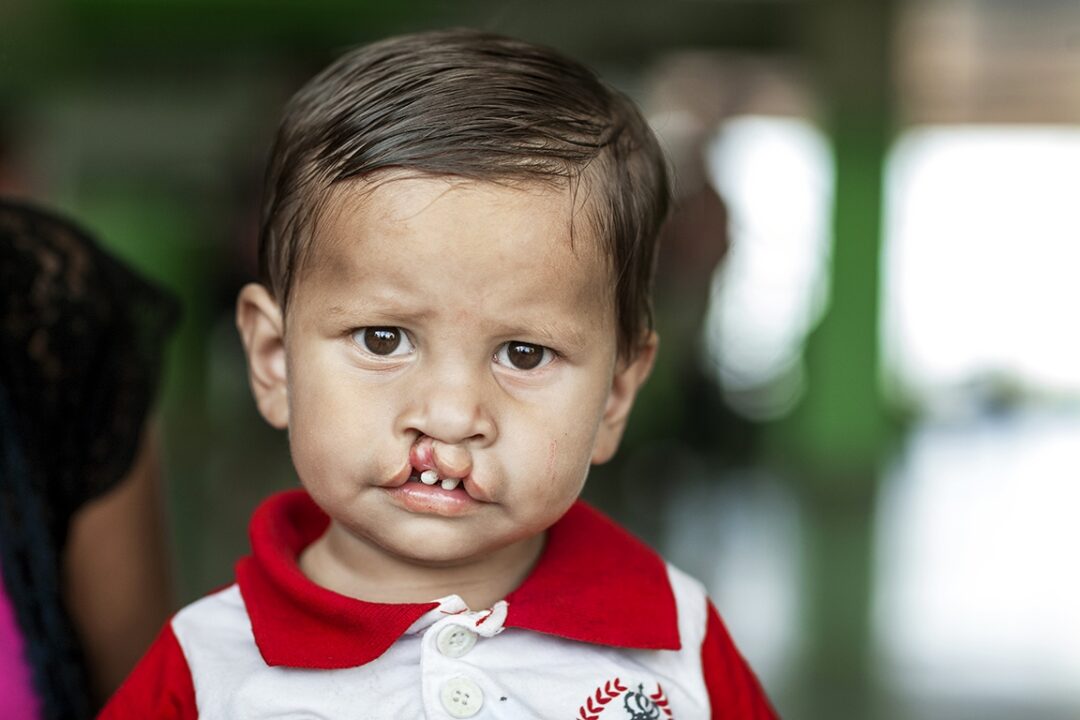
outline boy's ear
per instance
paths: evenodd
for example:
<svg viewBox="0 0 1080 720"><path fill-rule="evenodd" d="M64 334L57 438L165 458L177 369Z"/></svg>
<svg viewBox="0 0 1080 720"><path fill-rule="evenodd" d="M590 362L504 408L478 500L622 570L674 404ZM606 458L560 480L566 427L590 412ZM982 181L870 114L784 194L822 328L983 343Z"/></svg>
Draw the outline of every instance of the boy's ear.
<svg viewBox="0 0 1080 720"><path fill-rule="evenodd" d="M288 424L287 368L285 354L283 317L279 306L264 286L256 283L250 283L242 288L237 300L236 322L247 357L249 381L258 409L266 421L275 428L285 429Z"/></svg>
<svg viewBox="0 0 1080 720"><path fill-rule="evenodd" d="M628 362L618 360L611 387L594 446L592 458L592 464L601 464L611 459L618 447L638 390L648 377L653 367L658 345L658 337L655 332L651 332L639 348L635 358Z"/></svg>

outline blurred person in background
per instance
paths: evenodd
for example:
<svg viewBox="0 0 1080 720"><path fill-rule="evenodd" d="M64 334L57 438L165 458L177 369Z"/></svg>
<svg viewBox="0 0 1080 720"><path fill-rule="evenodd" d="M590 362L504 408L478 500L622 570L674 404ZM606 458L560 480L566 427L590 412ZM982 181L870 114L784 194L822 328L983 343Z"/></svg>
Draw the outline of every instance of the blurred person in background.
<svg viewBox="0 0 1080 720"><path fill-rule="evenodd" d="M175 302L103 251L87 233L51 213L0 197L0 570L0 704L5 718L89 718L135 663L170 610L169 577L159 504L159 446L150 413L158 382L163 346L179 315Z"/></svg>
<svg viewBox="0 0 1080 720"><path fill-rule="evenodd" d="M710 180L708 148L722 122L737 108L745 91L736 77L724 75L708 54L676 53L654 63L645 75L642 102L650 123L663 146L673 180L673 206L659 243L654 293L656 327L665 351L658 354L649 383L643 387L637 403L641 409L623 439L622 452L609 464L594 469L594 476L604 479L588 489L600 504L618 507L623 515L632 519L636 531L655 544L663 541L665 510L671 498L671 483L655 483L655 477L685 478L749 452L754 441L753 428L724 405L715 374L708 371L703 339L703 324L712 299L713 276L725 261L730 247L728 207Z"/></svg>

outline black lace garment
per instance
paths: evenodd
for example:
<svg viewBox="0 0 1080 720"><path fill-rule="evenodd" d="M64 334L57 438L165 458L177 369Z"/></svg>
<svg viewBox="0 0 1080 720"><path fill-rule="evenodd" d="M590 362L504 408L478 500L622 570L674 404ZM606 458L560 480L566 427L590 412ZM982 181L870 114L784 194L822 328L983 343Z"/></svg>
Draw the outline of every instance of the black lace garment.
<svg viewBox="0 0 1080 720"><path fill-rule="evenodd" d="M45 718L90 718L93 710L77 640L62 603L61 554L72 514L84 503L112 487L130 468L157 384L164 342L177 321L176 302L101 250L85 232L52 214L0 198L0 560L5 588L21 628Z"/></svg>

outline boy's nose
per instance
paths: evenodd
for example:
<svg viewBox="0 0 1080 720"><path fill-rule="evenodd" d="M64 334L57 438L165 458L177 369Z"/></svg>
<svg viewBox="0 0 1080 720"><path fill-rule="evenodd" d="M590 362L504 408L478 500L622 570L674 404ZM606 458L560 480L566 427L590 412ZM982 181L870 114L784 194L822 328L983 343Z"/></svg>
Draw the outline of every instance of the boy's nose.
<svg viewBox="0 0 1080 720"><path fill-rule="evenodd" d="M457 373L445 373L415 391L414 400L405 417L406 429L416 431L444 444L453 445L467 442L471 444L483 446L493 442L497 433L496 425L485 400L482 385L471 378Z"/></svg>

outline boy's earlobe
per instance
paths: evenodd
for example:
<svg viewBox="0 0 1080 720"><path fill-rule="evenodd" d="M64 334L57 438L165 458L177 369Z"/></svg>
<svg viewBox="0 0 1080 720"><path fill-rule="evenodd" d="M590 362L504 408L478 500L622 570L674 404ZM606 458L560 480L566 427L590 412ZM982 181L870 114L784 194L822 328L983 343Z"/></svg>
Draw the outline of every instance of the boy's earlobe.
<svg viewBox="0 0 1080 720"><path fill-rule="evenodd" d="M612 385L593 449L592 464L601 464L611 459L618 447L637 393L651 372L655 359L659 341L656 332L651 332L638 349L638 353L631 361L624 363L620 360L613 378Z"/></svg>
<svg viewBox="0 0 1080 720"><path fill-rule="evenodd" d="M285 354L283 317L279 306L264 286L256 283L250 283L242 288L237 300L236 322L247 357L249 381L258 409L266 421L275 428L284 429L288 424L287 368Z"/></svg>

